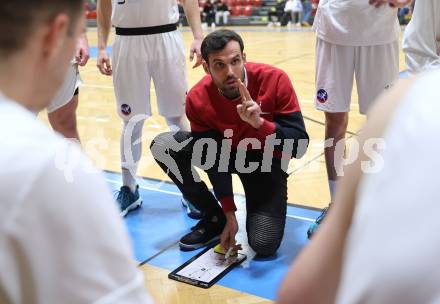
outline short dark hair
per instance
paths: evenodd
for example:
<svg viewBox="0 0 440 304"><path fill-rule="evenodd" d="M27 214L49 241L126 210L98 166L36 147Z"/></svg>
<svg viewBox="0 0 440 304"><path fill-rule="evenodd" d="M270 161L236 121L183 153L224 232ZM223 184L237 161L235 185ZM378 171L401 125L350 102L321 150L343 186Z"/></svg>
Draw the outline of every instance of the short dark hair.
<svg viewBox="0 0 440 304"><path fill-rule="evenodd" d="M84 7L84 0L0 0L0 56L6 57L20 50L26 46L27 41L39 24L49 22L59 14L64 13L69 16L71 20L75 20ZM75 23L71 22L69 28L71 32L74 27Z"/></svg>
<svg viewBox="0 0 440 304"><path fill-rule="evenodd" d="M223 30L218 30L211 33L205 37L203 41L201 46L201 50L202 56L206 63L209 63L208 58L209 54L222 50L228 42L232 41L236 41L239 43L242 54L244 49L244 44L242 38L235 32L230 30L222 29Z"/></svg>

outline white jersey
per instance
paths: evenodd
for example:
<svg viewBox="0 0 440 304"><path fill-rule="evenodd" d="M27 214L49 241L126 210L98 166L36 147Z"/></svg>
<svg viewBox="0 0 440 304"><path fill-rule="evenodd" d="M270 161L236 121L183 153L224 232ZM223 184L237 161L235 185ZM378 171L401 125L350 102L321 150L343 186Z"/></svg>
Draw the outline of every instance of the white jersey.
<svg viewBox="0 0 440 304"><path fill-rule="evenodd" d="M405 54L406 64L408 71L412 73L417 73L426 70L436 69L440 67L440 41L437 41L438 36L440 38L440 0L421 0L415 2L415 7L412 18L405 31L403 43L403 50Z"/></svg>
<svg viewBox="0 0 440 304"><path fill-rule="evenodd" d="M112 0L112 24L116 27L129 28L158 26L163 25L177 23L179 19L179 14L177 2L176 0Z"/></svg>
<svg viewBox="0 0 440 304"><path fill-rule="evenodd" d="M397 17L397 10L386 6L376 8L368 3L368 0L321 0L319 4L313 27L317 34L318 38L330 43L339 45L356 46L368 46L392 43L398 39L400 29Z"/></svg>
<svg viewBox="0 0 440 304"><path fill-rule="evenodd" d="M92 168L91 164L76 145L71 143L69 153L71 162L66 162L66 140L55 134L34 117L35 116L19 105L0 96L0 140L3 144L0 150L0 230L0 303L34 303L38 304L81 303L151 303L145 290L143 277L134 263L128 234L105 182L100 173L85 173L85 168Z"/></svg>
<svg viewBox="0 0 440 304"><path fill-rule="evenodd" d="M440 222L438 218L440 211L440 197L438 171L440 173L440 122L438 118L440 111L440 92L438 88L440 81L440 70L420 78L409 91L394 115L383 135L387 146L382 154L384 165L378 173L365 174L361 181L351 227L346 242L341 281L336 303L397 303L401 304L426 303L440 303L439 283L440 279Z"/></svg>

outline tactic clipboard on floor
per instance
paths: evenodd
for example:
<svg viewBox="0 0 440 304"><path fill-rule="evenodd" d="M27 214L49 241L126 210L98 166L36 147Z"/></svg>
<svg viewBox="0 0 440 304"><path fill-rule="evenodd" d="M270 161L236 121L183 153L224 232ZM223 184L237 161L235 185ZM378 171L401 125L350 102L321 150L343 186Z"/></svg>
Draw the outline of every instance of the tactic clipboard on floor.
<svg viewBox="0 0 440 304"><path fill-rule="evenodd" d="M246 255L236 252L223 253L218 245L215 247L211 247L204 250L180 266L169 274L168 278L192 285L203 288L208 288L215 284L219 280L223 277L236 266L246 260Z"/></svg>

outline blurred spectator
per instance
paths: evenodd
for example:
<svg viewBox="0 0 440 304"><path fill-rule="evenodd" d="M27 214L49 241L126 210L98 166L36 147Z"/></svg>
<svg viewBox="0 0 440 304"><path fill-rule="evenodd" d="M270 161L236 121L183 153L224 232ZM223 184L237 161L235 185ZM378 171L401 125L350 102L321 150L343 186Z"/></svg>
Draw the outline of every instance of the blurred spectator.
<svg viewBox="0 0 440 304"><path fill-rule="evenodd" d="M312 1L310 0L304 0L302 1L303 11L303 15L302 24L308 26L310 26L311 22L312 8Z"/></svg>
<svg viewBox="0 0 440 304"><path fill-rule="evenodd" d="M178 6L179 16L179 26L187 26L188 24L187 20L186 19L186 15L185 15L183 6L180 0L177 1Z"/></svg>
<svg viewBox="0 0 440 304"><path fill-rule="evenodd" d="M96 10L96 0L88 0L90 1L86 1L86 5L88 9L92 10Z"/></svg>
<svg viewBox="0 0 440 304"><path fill-rule="evenodd" d="M290 14L290 19L293 24L294 22L297 26L301 26L301 22L302 18L301 18L303 10L303 6L302 5L301 0L288 0L285 5L284 11L286 15L284 15L288 18Z"/></svg>
<svg viewBox="0 0 440 304"><path fill-rule="evenodd" d="M268 26L273 26L273 25L275 21L278 26L282 25L281 24L284 13L284 9L286 1L284 0L277 0L277 3L275 7L272 7L272 9L268 14Z"/></svg>
<svg viewBox="0 0 440 304"><path fill-rule="evenodd" d="M312 3L312 14L313 18L315 17L319 3L319 0L313 0L311 1Z"/></svg>
<svg viewBox="0 0 440 304"><path fill-rule="evenodd" d="M222 16L223 20L223 25L227 25L228 23L228 18L230 14L229 9L227 5L225 0L217 0L215 4L215 22L218 26L220 23L220 19Z"/></svg>
<svg viewBox="0 0 440 304"><path fill-rule="evenodd" d="M214 24L215 27L215 10L214 6L211 1L212 0L207 0L204 5L203 7L202 14L202 22L208 24L206 25L210 26Z"/></svg>

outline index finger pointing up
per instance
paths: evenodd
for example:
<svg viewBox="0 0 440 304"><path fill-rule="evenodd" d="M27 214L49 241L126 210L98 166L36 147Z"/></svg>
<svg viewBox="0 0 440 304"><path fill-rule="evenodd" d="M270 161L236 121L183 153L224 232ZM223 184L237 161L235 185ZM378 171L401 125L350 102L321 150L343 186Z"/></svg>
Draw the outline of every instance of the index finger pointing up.
<svg viewBox="0 0 440 304"><path fill-rule="evenodd" d="M243 101L248 101L252 100L252 99L249 92L246 87L241 80L242 79L238 79L240 94L241 96Z"/></svg>

